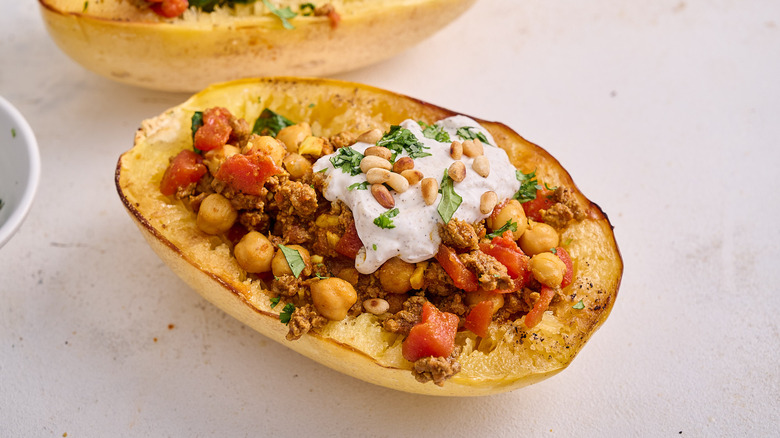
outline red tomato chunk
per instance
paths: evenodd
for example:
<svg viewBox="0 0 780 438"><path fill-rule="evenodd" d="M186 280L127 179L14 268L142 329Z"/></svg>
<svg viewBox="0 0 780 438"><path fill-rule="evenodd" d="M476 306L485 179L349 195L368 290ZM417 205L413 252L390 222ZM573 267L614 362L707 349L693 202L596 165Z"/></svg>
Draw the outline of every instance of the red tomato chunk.
<svg viewBox="0 0 780 438"><path fill-rule="evenodd" d="M539 300L535 303L533 308L525 315L524 324L527 328L532 328L540 322L544 313L548 308L551 301L555 294L555 290L546 286L542 286Z"/></svg>
<svg viewBox="0 0 780 438"><path fill-rule="evenodd" d="M440 311L432 304L426 301L423 306L421 322L413 327L402 345L403 357L412 362L425 357L448 357L454 349L454 342L459 319L455 314Z"/></svg>
<svg viewBox="0 0 780 438"><path fill-rule="evenodd" d="M249 155L237 154L228 157L225 161L219 168L214 178L225 182L235 189L247 194L254 195L259 195L262 193L263 185L270 176L281 173L282 171L269 156L258 153L254 153Z"/></svg>
<svg viewBox="0 0 780 438"><path fill-rule="evenodd" d="M230 123L231 117L231 113L227 109L219 107L210 108L203 112L203 124L196 132L194 138L194 147L202 151L208 151L223 147L228 141L232 132L232 128Z"/></svg>
<svg viewBox="0 0 780 438"><path fill-rule="evenodd" d="M202 157L191 150L183 150L173 159L164 174L160 186L160 190L163 195L167 196L171 196L179 189L198 182L203 175L207 172L206 166L202 164Z"/></svg>
<svg viewBox="0 0 780 438"><path fill-rule="evenodd" d="M464 327L481 337L487 337L488 333L488 328L493 316L493 309L494 305L491 300L486 300L479 303L470 311L465 320Z"/></svg>
<svg viewBox="0 0 780 438"><path fill-rule="evenodd" d="M453 249L441 244L435 257L442 267L452 279L455 286L468 292L475 292L478 287L478 282L475 274L467 269L463 262L458 258L457 254Z"/></svg>
<svg viewBox="0 0 780 438"><path fill-rule="evenodd" d="M363 244L359 237L355 226L353 222L351 227L347 229L343 236L339 240L335 247L335 251L342 255L351 259L356 259L358 252L363 246Z"/></svg>
<svg viewBox="0 0 780 438"><path fill-rule="evenodd" d="M146 0L151 3L150 9L158 15L168 18L178 17L186 11L189 6L188 0Z"/></svg>
<svg viewBox="0 0 780 438"><path fill-rule="evenodd" d="M553 206L556 203L550 198L554 192L544 189L546 190L537 190L535 199L524 203L522 205L527 218L537 222L542 222L541 211L546 210Z"/></svg>

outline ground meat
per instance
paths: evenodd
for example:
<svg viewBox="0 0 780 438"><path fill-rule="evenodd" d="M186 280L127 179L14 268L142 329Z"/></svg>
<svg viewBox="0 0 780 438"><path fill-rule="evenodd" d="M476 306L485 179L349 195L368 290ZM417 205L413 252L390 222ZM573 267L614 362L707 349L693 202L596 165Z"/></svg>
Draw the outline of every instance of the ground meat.
<svg viewBox="0 0 780 438"><path fill-rule="evenodd" d="M313 221L303 221L298 217L284 213L278 213L273 229L273 234L281 237L282 243L287 244L301 244L311 242L314 238L313 230L315 226Z"/></svg>
<svg viewBox="0 0 780 438"><path fill-rule="evenodd" d="M441 266L438 262L431 261L428 265L423 275L424 283L423 289L428 293L444 296L452 294L456 289L451 278Z"/></svg>
<svg viewBox="0 0 780 438"><path fill-rule="evenodd" d="M448 358L440 357L428 357L417 360L414 364L412 372L415 378L418 382L425 383L432 380L438 386L442 386L446 380L460 371L461 367L456 359L460 354L460 347L457 345L452 354Z"/></svg>
<svg viewBox="0 0 780 438"><path fill-rule="evenodd" d="M581 220L585 218L585 213L570 188L558 187L550 198L557 203L542 213L542 218L544 222L557 229L564 228L567 224L573 220Z"/></svg>
<svg viewBox="0 0 780 438"><path fill-rule="evenodd" d="M407 335L413 326L421 321L422 309L425 298L421 296L413 296L404 302L403 309L386 319L383 323L384 329L392 333Z"/></svg>
<svg viewBox="0 0 780 438"><path fill-rule="evenodd" d="M344 147L350 146L356 142L357 135L347 131L344 131L328 138L328 141L334 149L338 149Z"/></svg>
<svg viewBox="0 0 780 438"><path fill-rule="evenodd" d="M293 312L290 320L288 324L288 332L285 339L292 341L298 339L311 330L323 327L328 321L328 319L318 314L312 304L308 304L296 308Z"/></svg>
<svg viewBox="0 0 780 438"><path fill-rule="evenodd" d="M271 292L276 296L280 296L288 298L298 296L299 292L305 293L305 287L301 280L292 275L283 275L279 277L275 277L271 284Z"/></svg>
<svg viewBox="0 0 780 438"><path fill-rule="evenodd" d="M534 300L528 298L528 293L523 291L506 294L503 294L504 300L504 305L498 311L494 317L494 320L500 323L504 321L512 319L531 310ZM538 292L535 298L538 299ZM526 289L529 293L531 291Z"/></svg>
<svg viewBox="0 0 780 438"><path fill-rule="evenodd" d="M508 289L513 286L513 282L507 271L506 267L493 257L478 250L458 255L460 259L470 271L474 272L481 287L487 290L504 289Z"/></svg>
<svg viewBox="0 0 780 438"><path fill-rule="evenodd" d="M252 132L252 128L245 119L236 117L231 115L229 123L232 129L228 142L232 144L236 144L239 148L243 148L246 144Z"/></svg>
<svg viewBox="0 0 780 438"><path fill-rule="evenodd" d="M264 210L266 197L268 192L266 188L261 189L261 195L252 195L246 194L235 189L219 179L213 179L211 185L215 192L220 194L232 202L231 203L236 210L257 210L261 212Z"/></svg>
<svg viewBox="0 0 780 438"><path fill-rule="evenodd" d="M446 245L458 249L474 249L478 248L478 237L473 226L466 222L453 217L447 224L439 224L439 234L442 238L442 242Z"/></svg>
<svg viewBox="0 0 780 438"><path fill-rule="evenodd" d="M306 184L296 181L285 180L274 194L274 198L277 208L282 212L292 213L300 217L307 217L313 215L317 210L317 194L314 188Z"/></svg>
<svg viewBox="0 0 780 438"><path fill-rule="evenodd" d="M452 313L464 318L469 309L465 302L463 300L464 295L460 293L456 293L443 298L435 303L436 306L440 311Z"/></svg>
<svg viewBox="0 0 780 438"><path fill-rule="evenodd" d="M264 234L267 233L270 226L270 216L267 214L253 210L243 211L239 212L239 223L251 231L258 231Z"/></svg>

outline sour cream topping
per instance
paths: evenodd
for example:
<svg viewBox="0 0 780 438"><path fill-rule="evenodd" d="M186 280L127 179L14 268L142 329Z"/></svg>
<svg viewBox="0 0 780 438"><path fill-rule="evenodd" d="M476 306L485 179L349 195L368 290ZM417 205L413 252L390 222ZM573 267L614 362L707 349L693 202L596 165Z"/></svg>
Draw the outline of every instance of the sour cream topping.
<svg viewBox="0 0 780 438"><path fill-rule="evenodd" d="M356 189L353 185L366 182L366 174L362 173L354 176L334 167L331 161L332 154L321 157L313 166L314 172L325 171L326 184L323 196L330 201L341 200L351 209L358 235L364 245L357 256L355 268L361 273L369 274L378 269L385 261L397 256L409 263L421 262L431 258L437 253L441 240L438 231L438 225L444 222L437 209L442 197L440 192L432 205L425 205L419 182L401 194L391 190L398 213L392 220L393 228L382 228L374 223L375 219L389 210L380 205L368 189ZM479 175L472 169L473 158L463 155L460 159L466 166L466 177L462 182L454 182L454 191L463 198L453 217L473 224L489 216L480 212L480 196L487 191L494 191L500 201L513 196L521 186L515 175L515 167L511 164L505 151L497 146L489 132L472 119L459 115L438 121L435 125L443 128L449 135L451 142L440 142L425 137L419 124L412 120L402 121L401 126L411 131L431 155L414 159L414 168L422 172L424 176L436 179L440 187L444 172L455 160L450 155L450 145L453 140L464 141L456 134L459 128L470 127L473 133L482 133L490 144L484 144L484 154L490 162L490 173L486 178ZM367 148L375 145L359 142L350 147L363 155ZM405 154L397 155L396 160Z"/></svg>

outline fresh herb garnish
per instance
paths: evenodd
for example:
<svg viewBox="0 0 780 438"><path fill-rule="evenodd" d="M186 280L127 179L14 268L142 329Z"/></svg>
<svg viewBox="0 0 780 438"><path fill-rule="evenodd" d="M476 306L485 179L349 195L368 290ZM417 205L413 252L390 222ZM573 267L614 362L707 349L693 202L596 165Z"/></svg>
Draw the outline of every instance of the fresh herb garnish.
<svg viewBox="0 0 780 438"><path fill-rule="evenodd" d="M306 16L310 16L314 14L315 9L315 5L312 3L304 3L299 6L299 9L301 13L301 15Z"/></svg>
<svg viewBox="0 0 780 438"><path fill-rule="evenodd" d="M423 135L427 138L435 140L443 143L450 142L450 138L448 133L443 127L434 124L428 125L421 121L418 121L418 123L422 129Z"/></svg>
<svg viewBox="0 0 780 438"><path fill-rule="evenodd" d="M393 125L390 129L375 145L385 147L394 152L390 161L394 162L397 156L405 151L413 159L429 156L432 155L424 151L427 147L415 137L411 131L398 125Z"/></svg>
<svg viewBox="0 0 780 438"><path fill-rule="evenodd" d="M536 191L543 187L538 184L534 170L530 174L526 174L519 170L516 170L516 178L521 184L521 185L518 191L514 196L521 204L536 199Z"/></svg>
<svg viewBox="0 0 780 438"><path fill-rule="evenodd" d="M572 306L573 309L575 309L579 310L584 309L585 306L583 301L582 299Z"/></svg>
<svg viewBox="0 0 780 438"><path fill-rule="evenodd" d="M328 169L326 168L322 168L324 169L320 169L319 171L316 172L319 173L325 173Z"/></svg>
<svg viewBox="0 0 780 438"><path fill-rule="evenodd" d="M393 217L397 216L399 212L398 208L395 208L380 214L380 216L374 219L373 223L379 227L385 229L389 229L396 228L392 220Z"/></svg>
<svg viewBox="0 0 780 438"><path fill-rule="evenodd" d="M348 186L348 190L350 191L355 190L367 190L370 185L367 181L356 183L355 183Z"/></svg>
<svg viewBox="0 0 780 438"><path fill-rule="evenodd" d="M271 4L269 0L262 0L264 4L269 10L272 14L276 15L281 21L284 28L290 30L296 28L287 20L293 18L298 15L294 12L293 12L289 6L280 9Z"/></svg>
<svg viewBox="0 0 780 438"><path fill-rule="evenodd" d="M286 247L285 245L279 244L279 248L284 256L290 269L295 277L299 277L300 274L304 269L306 265L299 251L292 248Z"/></svg>
<svg viewBox="0 0 780 438"><path fill-rule="evenodd" d="M569 246L571 243L573 239L572 238L568 238L563 242L563 246Z"/></svg>
<svg viewBox="0 0 780 438"><path fill-rule="evenodd" d="M295 309L295 305L292 303L287 303L282 310L282 311L279 316L280 317L280 321L286 325L287 324L288 324Z"/></svg>
<svg viewBox="0 0 780 438"><path fill-rule="evenodd" d="M16 136L16 132L15 128L11 128L11 132L12 138L15 138Z"/></svg>
<svg viewBox="0 0 780 438"><path fill-rule="evenodd" d="M442 197L437 209L438 213L446 225L449 222L456 211L462 202L462 197L455 192L453 180L449 177L446 168L440 185L441 189Z"/></svg>
<svg viewBox="0 0 780 438"><path fill-rule="evenodd" d="M466 140L470 140L479 139L482 143L486 144L490 144L488 141L486 136L481 132L477 131L472 131L476 128L472 127L462 127L457 129L456 133L461 139Z"/></svg>
<svg viewBox="0 0 780 438"><path fill-rule="evenodd" d="M252 132L255 134L262 136L270 136L275 137L281 129L294 124L295 123L281 115L276 113L266 107L262 112L254 124Z"/></svg>
<svg viewBox="0 0 780 438"><path fill-rule="evenodd" d="M554 186L550 187L546 182L544 184L544 188L550 191L553 191L557 189L557 186Z"/></svg>
<svg viewBox="0 0 780 438"><path fill-rule="evenodd" d="M272 297L271 299L270 297L271 308L273 308L277 306L280 301L280 297Z"/></svg>
<svg viewBox="0 0 780 438"><path fill-rule="evenodd" d="M375 244L373 244L372 247L375 252L377 249L377 245Z"/></svg>
<svg viewBox="0 0 780 438"><path fill-rule="evenodd" d="M197 154L203 152L196 148L194 146L195 135L199 128L204 125L203 118L203 111L195 111L191 119L191 129L193 144L193 148Z"/></svg>
<svg viewBox="0 0 780 438"><path fill-rule="evenodd" d="M338 168L342 170L342 172L355 176L361 174L360 163L364 156L360 153L350 147L342 147L344 148L339 148L336 154L330 158L330 162L333 164L334 168Z"/></svg>
<svg viewBox="0 0 780 438"><path fill-rule="evenodd" d="M86 12L88 8L89 4L88 0L87 2L86 0L83 5L83 7L82 12Z"/></svg>
<svg viewBox="0 0 780 438"><path fill-rule="evenodd" d="M514 232L517 231L517 223L511 220L505 224L501 227L493 232L486 235L486 237L491 238L499 237L503 235L506 231L510 230Z"/></svg>
<svg viewBox="0 0 780 438"><path fill-rule="evenodd" d="M552 253L557 255L557 248L553 247L551 248L550 249L550 250Z"/></svg>
<svg viewBox="0 0 780 438"><path fill-rule="evenodd" d="M315 106L315 104L314 103L310 103L308 106L308 108L314 108Z"/></svg>

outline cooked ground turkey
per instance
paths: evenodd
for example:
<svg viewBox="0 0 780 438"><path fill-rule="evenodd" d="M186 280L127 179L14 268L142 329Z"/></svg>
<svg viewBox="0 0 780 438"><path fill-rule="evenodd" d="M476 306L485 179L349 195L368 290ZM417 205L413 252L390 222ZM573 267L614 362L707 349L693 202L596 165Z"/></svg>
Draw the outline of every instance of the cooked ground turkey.
<svg viewBox="0 0 780 438"><path fill-rule="evenodd" d="M439 224L439 234L444 244L457 249L478 249L478 237L474 227L470 224L457 218L453 218L446 224Z"/></svg>
<svg viewBox="0 0 780 438"><path fill-rule="evenodd" d="M459 372L461 367L456 358L460 355L461 347L457 345L452 353L448 358L440 357L428 357L417 360L414 364L412 373L417 381L423 383L431 381L438 386L442 386L447 379Z"/></svg>
<svg viewBox="0 0 780 438"><path fill-rule="evenodd" d="M318 314L311 303L298 307L292 313L291 318L288 324L288 333L285 338L290 341L298 339L308 332L313 329L321 328L329 322L328 319Z"/></svg>
<svg viewBox="0 0 780 438"><path fill-rule="evenodd" d="M420 322L421 318L423 304L426 300L421 296L413 296L403 303L403 309L386 319L383 323L384 329L392 333L402 334L406 336L414 325Z"/></svg>
<svg viewBox="0 0 780 438"><path fill-rule="evenodd" d="M497 289L509 289L513 286L513 282L507 271L506 267L493 257L481 251L478 250L458 255L460 259L470 271L474 272L481 287L489 291Z"/></svg>
<svg viewBox="0 0 780 438"><path fill-rule="evenodd" d="M544 222L557 229L563 228L573 220L581 220L585 218L585 213L571 190L565 187L558 187L554 192L551 199L557 202L551 207L542 213L542 218Z"/></svg>

